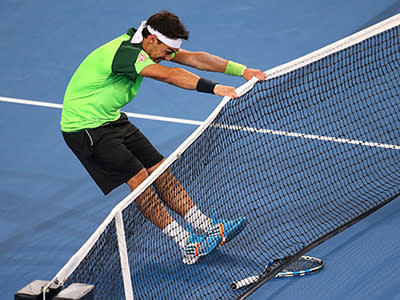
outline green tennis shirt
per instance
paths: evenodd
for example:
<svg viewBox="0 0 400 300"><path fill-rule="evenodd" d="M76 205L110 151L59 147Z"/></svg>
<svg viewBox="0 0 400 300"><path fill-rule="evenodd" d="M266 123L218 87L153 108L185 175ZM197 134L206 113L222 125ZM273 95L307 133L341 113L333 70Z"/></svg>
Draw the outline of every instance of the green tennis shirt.
<svg viewBox="0 0 400 300"><path fill-rule="evenodd" d="M131 101L137 93L141 84L143 77L138 74L147 66L155 63L142 48L141 44L132 44L130 41L136 30L131 28L128 33L120 36L95 50L85 58L71 78L65 93L61 121L61 130L65 132L72 132L84 129L94 128L116 120L120 117L120 109Z"/></svg>

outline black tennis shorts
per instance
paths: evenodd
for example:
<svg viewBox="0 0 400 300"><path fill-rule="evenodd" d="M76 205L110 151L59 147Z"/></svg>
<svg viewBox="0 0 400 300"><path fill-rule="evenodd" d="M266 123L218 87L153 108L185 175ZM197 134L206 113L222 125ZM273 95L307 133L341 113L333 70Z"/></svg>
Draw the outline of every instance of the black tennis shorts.
<svg viewBox="0 0 400 300"><path fill-rule="evenodd" d="M104 194L107 194L120 185L126 182L138 173L143 168L147 169L162 161L164 157L159 153L142 133L130 122L125 114L121 113L120 119L97 128L91 129L86 129L71 133L67 132L63 132L63 136L66 143L84 166Z"/></svg>

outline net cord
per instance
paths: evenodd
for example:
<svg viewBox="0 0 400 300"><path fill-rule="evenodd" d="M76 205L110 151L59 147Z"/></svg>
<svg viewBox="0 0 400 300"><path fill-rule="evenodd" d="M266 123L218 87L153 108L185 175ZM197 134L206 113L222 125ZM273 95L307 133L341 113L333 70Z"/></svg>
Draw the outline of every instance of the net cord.
<svg viewBox="0 0 400 300"><path fill-rule="evenodd" d="M63 285L68 278L78 266L85 257L96 242L102 233L115 216L120 213L129 205L148 187L154 182L156 178L166 170L173 162L179 158L182 154L205 130L217 116L218 114L230 99L229 97L224 97L220 103L204 122L165 160L163 164L146 179L143 183L120 202L114 208L97 229L84 244L44 288L45 290L49 288L51 284ZM279 66L265 71L268 80L274 78L323 58L333 53L344 49L400 24L400 13L394 16L356 33L309 54ZM241 96L251 90L258 80L254 77L246 83L236 89L237 94ZM43 299L45 300L45 293L43 293Z"/></svg>
<svg viewBox="0 0 400 300"><path fill-rule="evenodd" d="M400 24L400 14L397 14L387 19L349 36L313 52L284 64L271 69L265 72L267 74L267 78L271 79L282 75L321 59L334 53L340 51L358 43L380 33L392 28Z"/></svg>

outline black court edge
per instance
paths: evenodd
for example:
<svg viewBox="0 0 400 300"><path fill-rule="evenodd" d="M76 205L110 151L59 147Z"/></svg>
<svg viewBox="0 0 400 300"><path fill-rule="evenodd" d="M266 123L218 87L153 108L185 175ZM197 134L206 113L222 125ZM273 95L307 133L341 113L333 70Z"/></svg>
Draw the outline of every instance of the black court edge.
<svg viewBox="0 0 400 300"><path fill-rule="evenodd" d="M268 275L265 276L249 287L245 292L240 295L237 299L238 300L246 299L248 297L261 287L267 282L275 277L275 275L282 271L286 267L299 258L304 255L312 249L333 237L348 228L375 212L393 200L400 196L400 193L395 195L378 205L374 207L355 218L351 221L326 234L309 245L305 247L294 255L284 260L280 266L271 270Z"/></svg>

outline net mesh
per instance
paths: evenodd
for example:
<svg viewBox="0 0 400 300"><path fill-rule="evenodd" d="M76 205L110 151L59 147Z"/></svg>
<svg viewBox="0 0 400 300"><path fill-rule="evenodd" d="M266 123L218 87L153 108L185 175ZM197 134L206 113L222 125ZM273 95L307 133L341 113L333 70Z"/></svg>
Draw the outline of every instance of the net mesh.
<svg viewBox="0 0 400 300"><path fill-rule="evenodd" d="M400 188L400 143L400 86L400 50L399 27L396 26L356 44L289 72L256 84L251 90L239 98L229 101L205 130L168 168L197 205L206 214L229 219L245 216L249 222L242 234L196 264L189 266L183 264L181 252L177 245L146 219L133 202L122 210L133 289L135 299L231 299L241 295L244 290L231 290L230 282L261 273L270 258L294 256L320 239L399 194ZM112 222L67 281L96 284L96 298L101 299L123 299L124 295L115 230ZM184 226L183 219L171 211L172 216Z"/></svg>
<svg viewBox="0 0 400 300"><path fill-rule="evenodd" d="M115 221L112 221L106 228L86 257L68 279L65 284L66 287L72 283L85 283L95 285L95 289L96 299L124 299L124 291L121 267L119 261L119 254L117 238L115 228Z"/></svg>

